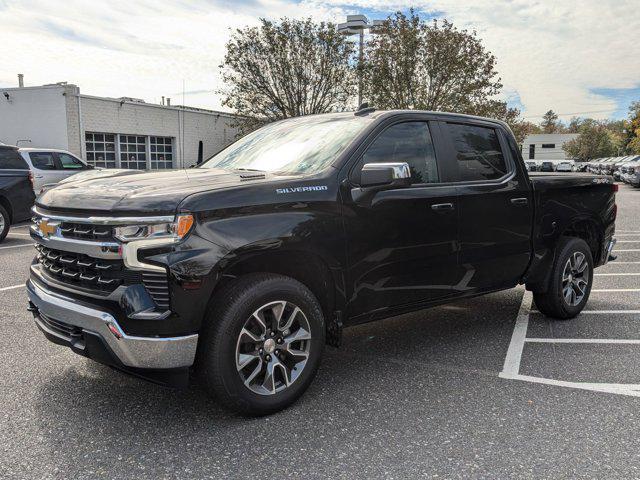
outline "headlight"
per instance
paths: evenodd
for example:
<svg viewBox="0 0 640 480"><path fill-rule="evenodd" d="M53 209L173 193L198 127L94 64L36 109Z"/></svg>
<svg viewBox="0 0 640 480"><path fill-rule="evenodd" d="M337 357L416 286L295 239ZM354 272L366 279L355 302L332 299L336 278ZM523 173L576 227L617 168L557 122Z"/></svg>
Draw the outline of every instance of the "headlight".
<svg viewBox="0 0 640 480"><path fill-rule="evenodd" d="M131 225L114 227L114 236L123 242L127 242L146 239L173 239L177 241L185 237L191 229L194 223L194 217L190 214L181 214L176 216L174 222L151 224Z"/></svg>

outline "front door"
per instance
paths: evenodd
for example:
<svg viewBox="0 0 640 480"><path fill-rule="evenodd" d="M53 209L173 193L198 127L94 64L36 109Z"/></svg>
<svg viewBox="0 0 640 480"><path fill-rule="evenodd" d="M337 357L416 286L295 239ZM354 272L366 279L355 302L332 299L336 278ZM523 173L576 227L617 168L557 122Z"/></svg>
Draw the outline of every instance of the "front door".
<svg viewBox="0 0 640 480"><path fill-rule="evenodd" d="M362 165L369 163L404 162L409 164L412 175L412 184L409 188L382 189L361 197L362 189L354 188L344 201L344 213L349 259L350 317L368 317L400 306L424 303L450 295L457 262L457 198L454 186L442 185L429 123L425 121L407 121L391 125L378 134L361 156L351 174L357 184Z"/></svg>

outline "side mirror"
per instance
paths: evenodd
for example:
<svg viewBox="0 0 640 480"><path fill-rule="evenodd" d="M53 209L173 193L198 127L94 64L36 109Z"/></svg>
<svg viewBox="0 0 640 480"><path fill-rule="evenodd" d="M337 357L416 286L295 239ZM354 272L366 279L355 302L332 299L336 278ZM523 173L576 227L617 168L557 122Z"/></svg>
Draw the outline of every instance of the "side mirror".
<svg viewBox="0 0 640 480"><path fill-rule="evenodd" d="M362 166L360 184L362 188L373 187L403 187L411 185L411 173L408 163L403 162L388 163L369 163Z"/></svg>

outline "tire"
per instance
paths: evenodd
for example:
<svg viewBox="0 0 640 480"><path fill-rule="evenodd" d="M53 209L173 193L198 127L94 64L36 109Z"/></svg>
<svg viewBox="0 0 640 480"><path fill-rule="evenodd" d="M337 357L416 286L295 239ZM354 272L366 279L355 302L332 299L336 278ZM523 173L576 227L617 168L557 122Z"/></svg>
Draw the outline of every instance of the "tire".
<svg viewBox="0 0 640 480"><path fill-rule="evenodd" d="M0 204L0 242L2 242L6 237L8 235L11 224L10 217L8 213L4 207Z"/></svg>
<svg viewBox="0 0 640 480"><path fill-rule="evenodd" d="M298 281L288 277L272 274L249 274L232 281L213 297L201 334L196 362L196 373L201 380L206 390L226 408L245 415L256 416L271 414L290 406L305 392L315 376L320 363L325 341L325 325L321 307L311 291ZM277 330L274 324L279 313L282 330ZM307 327L311 338L306 338Z"/></svg>
<svg viewBox="0 0 640 480"><path fill-rule="evenodd" d="M568 319L573 318L581 312L588 301L593 281L593 260L590 248L584 240L572 237L563 237L557 247L558 254L553 266L547 291L543 293L534 293L535 303L540 312L549 317L559 319ZM581 280L586 281L586 285L582 284ZM578 265L577 270L572 267ZM583 258L582 264L578 261ZM564 295L568 292L568 298ZM582 272L577 271L584 268ZM585 292L580 296L581 291Z"/></svg>

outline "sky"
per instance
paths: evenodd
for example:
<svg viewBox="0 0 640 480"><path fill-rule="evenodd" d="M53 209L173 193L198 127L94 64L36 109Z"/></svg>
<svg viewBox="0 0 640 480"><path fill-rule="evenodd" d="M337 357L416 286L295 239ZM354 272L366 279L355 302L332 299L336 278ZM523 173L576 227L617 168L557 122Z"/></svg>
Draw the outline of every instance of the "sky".
<svg viewBox="0 0 640 480"><path fill-rule="evenodd" d="M179 0L169 1L147 0L0 0L0 47L0 88L17 86L17 73L24 73L26 87L64 81L78 85L83 94L115 97L128 96L159 104L161 96L172 97L172 103L222 110L217 90L221 87L219 68L232 29L257 24L260 17L275 19L283 16L340 22L349 14L365 14L370 19L381 19L398 10L406 11L412 5L423 18L446 18L459 28L477 31L486 48L497 57L497 68L504 86L501 97L511 105L521 109L523 118L538 123L546 110L553 109L564 121L573 116L600 118L625 118L630 101L640 100L640 45L636 39L640 28L640 10L636 0L417 0L411 3L376 0Z"/></svg>

